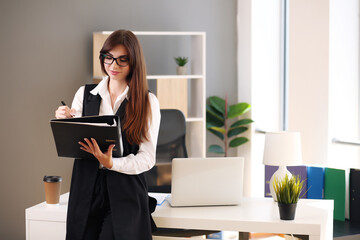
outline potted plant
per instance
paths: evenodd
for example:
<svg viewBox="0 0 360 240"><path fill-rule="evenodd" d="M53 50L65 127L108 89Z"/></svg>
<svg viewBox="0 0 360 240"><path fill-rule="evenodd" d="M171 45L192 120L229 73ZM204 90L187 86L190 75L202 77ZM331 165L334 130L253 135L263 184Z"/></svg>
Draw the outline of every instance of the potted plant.
<svg viewBox="0 0 360 240"><path fill-rule="evenodd" d="M185 75L186 73L186 68L185 64L186 65L188 61L188 58L186 57L176 57L174 58L177 65L177 67L176 71L177 75Z"/></svg>
<svg viewBox="0 0 360 240"><path fill-rule="evenodd" d="M303 182L300 178L300 176L293 175L290 177L286 174L284 178L281 179L275 178L273 183L274 191L276 195L276 200L278 204L280 216L280 219L285 220L292 220L295 218L295 214L297 203L300 197L300 194L304 187Z"/></svg>
<svg viewBox="0 0 360 240"><path fill-rule="evenodd" d="M247 125L254 121L248 118L241 119L236 121L230 125L229 119L233 119L242 115L250 110L251 106L247 103L239 103L232 105L228 106L227 96L226 95L225 100L221 98L216 96L208 97L208 103L206 106L206 127L208 131L209 131L222 140L224 145L224 149L219 145L210 145L208 151L220 154L225 154L225 157L228 156L228 147L237 147L249 141L246 137L237 137L238 135L243 133L248 130Z"/></svg>

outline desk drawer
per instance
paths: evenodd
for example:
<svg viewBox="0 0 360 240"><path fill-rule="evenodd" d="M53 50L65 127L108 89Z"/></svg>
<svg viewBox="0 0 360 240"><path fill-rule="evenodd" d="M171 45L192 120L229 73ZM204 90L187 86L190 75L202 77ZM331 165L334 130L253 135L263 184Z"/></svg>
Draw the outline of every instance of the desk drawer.
<svg viewBox="0 0 360 240"><path fill-rule="evenodd" d="M29 227L29 234L28 232L29 239L26 240L29 240L63 240L65 239L66 231L66 223L64 222L40 221L33 220L28 221Z"/></svg>

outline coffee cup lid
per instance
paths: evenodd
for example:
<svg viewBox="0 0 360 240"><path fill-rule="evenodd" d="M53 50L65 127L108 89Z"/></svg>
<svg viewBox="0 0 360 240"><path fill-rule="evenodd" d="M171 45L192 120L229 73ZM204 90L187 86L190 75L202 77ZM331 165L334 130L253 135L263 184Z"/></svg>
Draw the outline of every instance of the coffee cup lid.
<svg viewBox="0 0 360 240"><path fill-rule="evenodd" d="M46 182L60 182L62 181L62 177L60 176L44 176L43 181Z"/></svg>

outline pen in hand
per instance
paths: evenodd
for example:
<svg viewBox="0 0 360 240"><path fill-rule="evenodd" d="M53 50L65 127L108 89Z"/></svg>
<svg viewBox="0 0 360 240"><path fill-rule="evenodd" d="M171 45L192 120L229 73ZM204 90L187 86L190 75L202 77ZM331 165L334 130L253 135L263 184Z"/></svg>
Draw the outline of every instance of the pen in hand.
<svg viewBox="0 0 360 240"><path fill-rule="evenodd" d="M76 115L73 113L71 113L71 109L69 109L69 112L72 118L73 117ZM61 101L61 103L63 106L67 106L65 102L63 101Z"/></svg>

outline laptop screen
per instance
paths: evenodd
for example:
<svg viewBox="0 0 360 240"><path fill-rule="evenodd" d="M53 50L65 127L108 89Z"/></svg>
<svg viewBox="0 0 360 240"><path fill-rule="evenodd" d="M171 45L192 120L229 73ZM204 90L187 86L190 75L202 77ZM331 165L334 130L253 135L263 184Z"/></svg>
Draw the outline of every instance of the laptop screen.
<svg viewBox="0 0 360 240"><path fill-rule="evenodd" d="M243 186L244 158L240 157L223 157L219 158L173 158L172 170L171 206L198 206L221 205L235 205L240 204L243 193Z"/></svg>

